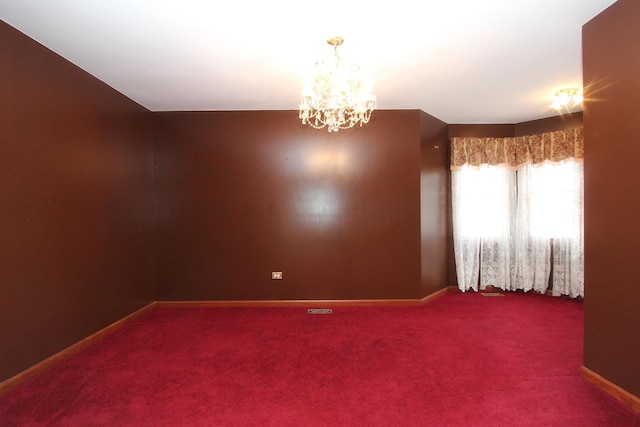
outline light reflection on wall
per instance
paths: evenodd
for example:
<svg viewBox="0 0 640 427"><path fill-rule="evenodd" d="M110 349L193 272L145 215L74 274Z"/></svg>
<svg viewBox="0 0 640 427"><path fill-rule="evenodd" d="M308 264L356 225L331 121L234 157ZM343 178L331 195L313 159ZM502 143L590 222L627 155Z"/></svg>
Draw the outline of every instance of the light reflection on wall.
<svg viewBox="0 0 640 427"><path fill-rule="evenodd" d="M348 172L349 162L349 156L345 149L341 148L316 148L305 153L305 169L309 172L316 174L343 173Z"/></svg>
<svg viewBox="0 0 640 427"><path fill-rule="evenodd" d="M342 208L342 201L340 195L331 184L318 184L317 186L304 189L296 200L296 207L301 219L305 224L314 228L324 229L329 227L334 223L341 212Z"/></svg>
<svg viewBox="0 0 640 427"><path fill-rule="evenodd" d="M292 156L295 160L297 172L295 177L301 184L295 200L295 208L301 222L306 226L324 230L334 225L339 219L345 206L344 193L339 190L338 185L343 185L345 176L350 175L351 162L349 153L346 147L337 145L327 146L310 146L300 145Z"/></svg>
<svg viewBox="0 0 640 427"><path fill-rule="evenodd" d="M287 175L292 175L297 178L313 176L324 177L328 177L332 175L351 175L355 172L353 159L357 156L347 147L336 145L323 145L320 143L311 145L300 140L300 144L292 148L282 157L282 153L274 150L272 159L281 165L281 171Z"/></svg>

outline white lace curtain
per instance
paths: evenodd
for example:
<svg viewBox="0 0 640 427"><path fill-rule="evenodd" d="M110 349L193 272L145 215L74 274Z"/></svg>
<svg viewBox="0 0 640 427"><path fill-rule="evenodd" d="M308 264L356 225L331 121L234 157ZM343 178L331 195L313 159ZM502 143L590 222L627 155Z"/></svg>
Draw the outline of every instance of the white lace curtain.
<svg viewBox="0 0 640 427"><path fill-rule="evenodd" d="M569 130L515 138L452 138L451 157L453 225L454 247L458 286L462 291L484 289L490 285L505 290L521 290L545 293L551 284L553 295L584 296L583 213L583 146L582 129Z"/></svg>

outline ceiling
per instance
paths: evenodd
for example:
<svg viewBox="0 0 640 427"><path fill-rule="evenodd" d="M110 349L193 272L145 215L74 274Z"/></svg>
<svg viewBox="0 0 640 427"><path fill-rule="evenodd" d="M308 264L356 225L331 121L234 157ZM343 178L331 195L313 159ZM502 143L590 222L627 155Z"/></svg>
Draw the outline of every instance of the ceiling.
<svg viewBox="0 0 640 427"><path fill-rule="evenodd" d="M296 110L306 74L315 61L327 58L333 50L325 41L336 34L346 40L338 50L345 61L358 63L374 77L374 89L379 109L420 109L448 123L517 123L558 114L548 108L554 92L564 86L582 86L581 55L581 26L612 4L614 0L396 0L389 2L342 0L303 1L299 0L245 1L177 0L0 0L0 18L152 111L205 110Z"/></svg>

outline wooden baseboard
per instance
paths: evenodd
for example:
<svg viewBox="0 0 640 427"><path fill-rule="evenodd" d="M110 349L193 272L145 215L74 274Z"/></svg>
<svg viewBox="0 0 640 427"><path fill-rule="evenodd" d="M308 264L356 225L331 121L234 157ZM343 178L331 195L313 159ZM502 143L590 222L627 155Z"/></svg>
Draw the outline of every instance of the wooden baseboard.
<svg viewBox="0 0 640 427"><path fill-rule="evenodd" d="M0 383L0 396L21 384L38 375L66 359L99 340L111 334L128 322L152 309L156 303L151 303L111 324L91 335L66 348L20 373Z"/></svg>
<svg viewBox="0 0 640 427"><path fill-rule="evenodd" d="M450 292L452 287L448 286L427 296L422 298L421 300L421 304L424 304L442 296ZM455 289L459 289L456 286Z"/></svg>
<svg viewBox="0 0 640 427"><path fill-rule="evenodd" d="M420 299L368 299L346 300L230 300L224 301L220 300L202 301L155 301L155 307L253 307L307 307L312 308L350 306L415 306L422 305L449 292L449 287L446 287L434 293Z"/></svg>
<svg viewBox="0 0 640 427"><path fill-rule="evenodd" d="M594 372L583 366L580 369L581 376L585 379L623 403L629 406L636 411L640 411L640 398L632 394Z"/></svg>
<svg viewBox="0 0 640 427"><path fill-rule="evenodd" d="M240 307L307 307L312 308L350 306L388 306L390 305L415 306L423 304L423 299L369 299L367 300L237 300L221 301L217 300L207 301L156 301L155 305L158 307L208 307L217 308Z"/></svg>

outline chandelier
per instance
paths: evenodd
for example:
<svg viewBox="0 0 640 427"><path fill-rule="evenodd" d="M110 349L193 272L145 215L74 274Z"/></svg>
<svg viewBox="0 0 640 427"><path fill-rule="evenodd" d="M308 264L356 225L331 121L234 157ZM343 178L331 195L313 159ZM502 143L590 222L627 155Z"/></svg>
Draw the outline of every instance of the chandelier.
<svg viewBox="0 0 640 427"><path fill-rule="evenodd" d="M314 128L319 129L327 127L329 132L336 132L341 129L347 129L353 127L357 124L361 126L369 121L372 113L376 106L376 97L370 92L370 85L364 77L357 65L349 64L344 64L337 52L337 48L343 43L343 39L339 37L334 37L327 40L328 44L334 47L334 56L329 62L318 62L314 65L316 73L304 89L301 96L301 102L299 108L299 116L303 124L308 124Z"/></svg>
<svg viewBox="0 0 640 427"><path fill-rule="evenodd" d="M574 88L567 88L559 90L555 93L555 97L553 103L549 106L559 111L564 110L568 110L573 107L576 107L581 104L583 100L583 96L578 89Z"/></svg>

